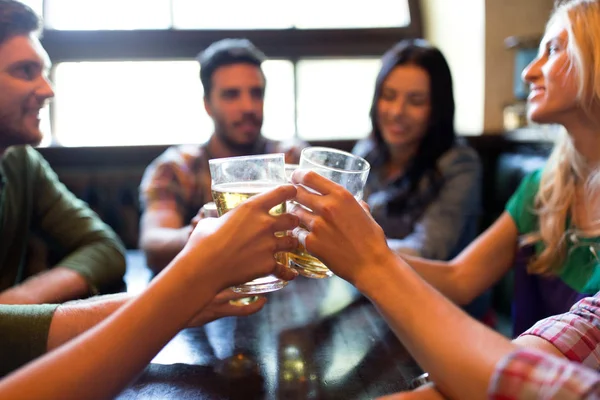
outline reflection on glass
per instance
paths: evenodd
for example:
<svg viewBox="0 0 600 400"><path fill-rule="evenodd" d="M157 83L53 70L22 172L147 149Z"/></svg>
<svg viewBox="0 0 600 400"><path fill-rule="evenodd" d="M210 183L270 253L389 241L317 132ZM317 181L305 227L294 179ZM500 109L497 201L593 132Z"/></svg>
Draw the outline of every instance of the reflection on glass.
<svg viewBox="0 0 600 400"><path fill-rule="evenodd" d="M213 131L213 124L203 107L203 89L199 79L199 67L196 61L134 61L128 62L65 62L57 65L54 83L57 96L54 101L55 137L60 144L66 146L93 146L159 144L200 143L206 141ZM282 139L291 138L294 134L294 111L293 72L291 62L283 60L268 60L263 65L268 83L265 98L265 119L263 131L267 137Z"/></svg>
<svg viewBox="0 0 600 400"><path fill-rule="evenodd" d="M330 59L326 60L301 60L298 64L298 118L297 122L299 137L305 140L351 138L355 139L365 137L371 129L369 115L375 83L375 78L380 67L380 59Z"/></svg>
<svg viewBox="0 0 600 400"><path fill-rule="evenodd" d="M100 1L68 0L45 0L45 25L51 29L66 30L122 30L145 29L167 29L171 27L170 0L104 0Z"/></svg>

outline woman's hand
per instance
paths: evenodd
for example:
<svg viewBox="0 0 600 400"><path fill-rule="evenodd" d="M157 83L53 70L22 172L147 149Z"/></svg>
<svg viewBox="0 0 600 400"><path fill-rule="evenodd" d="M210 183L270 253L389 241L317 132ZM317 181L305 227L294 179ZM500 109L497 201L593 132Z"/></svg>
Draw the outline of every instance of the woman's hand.
<svg viewBox="0 0 600 400"><path fill-rule="evenodd" d="M303 170L296 170L292 177L293 182L303 186L297 186L297 193L295 201L312 210L312 212L300 207L295 207L292 212L300 218L301 224L305 226L308 232L300 232L298 236L300 240L305 242L305 246L309 252L317 257L327 265L336 274L354 284L366 276L379 264L383 265L389 257L394 257L387 245L383 231L361 204L346 190L341 186L311 171ZM317 192L308 191L305 187Z"/></svg>
<svg viewBox="0 0 600 400"><path fill-rule="evenodd" d="M257 296L258 299L246 305L234 305L229 302L233 300L238 300L249 296L245 294L236 293L229 289L225 289L215 296L213 300L204 308L188 323L188 327L194 327L203 325L223 317L234 316L245 316L253 314L261 310L267 301L265 297L261 296Z"/></svg>
<svg viewBox="0 0 600 400"><path fill-rule="evenodd" d="M270 209L294 197L297 190L291 185L284 185L254 196L219 218L206 218L199 221L181 255L208 269L219 284L219 290L273 273L285 279L292 279L297 275L294 271L277 263L274 257L274 253L292 251L297 245L297 240L289 236L276 237L275 233L294 229L298 224L298 218L290 213L274 216L269 214Z"/></svg>

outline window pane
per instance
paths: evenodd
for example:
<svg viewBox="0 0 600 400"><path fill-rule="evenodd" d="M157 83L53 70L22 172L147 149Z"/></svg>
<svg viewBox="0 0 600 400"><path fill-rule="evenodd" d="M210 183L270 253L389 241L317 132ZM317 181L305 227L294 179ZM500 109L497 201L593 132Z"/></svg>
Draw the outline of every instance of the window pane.
<svg viewBox="0 0 600 400"><path fill-rule="evenodd" d="M215 1L181 0L173 0L173 24L175 28L186 29L283 29L292 27L292 10L296 11L287 2L278 0L255 0L251 1L245 0Z"/></svg>
<svg viewBox="0 0 600 400"><path fill-rule="evenodd" d="M143 29L166 29L171 27L170 0L103 0L99 1L89 0L46 0L46 11L45 22L46 26L52 29L69 30L120 30Z"/></svg>
<svg viewBox="0 0 600 400"><path fill-rule="evenodd" d="M294 77L293 66L290 61L282 60L270 60L263 63L263 70L265 74L267 82L265 95L263 133L268 138L280 140L293 138L295 135L295 108L294 85Z"/></svg>
<svg viewBox="0 0 600 400"><path fill-rule="evenodd" d="M333 59L328 60L303 60L298 63L298 131L301 138L307 140L359 138L365 137L371 129L369 115L374 89L375 78L380 67L379 59Z"/></svg>
<svg viewBox="0 0 600 400"><path fill-rule="evenodd" d="M203 104L203 91L198 75L199 69L196 61L138 61L134 62L96 62L62 63L57 66L55 77L55 138L59 144L67 146L91 146L157 144L198 143L205 141L213 131L212 121L205 112ZM292 87L291 63L284 61L266 61L265 69L269 83L266 96L272 100L266 100L265 109L269 116L265 121L265 133L274 138L293 135L293 128L293 95L286 94L286 87Z"/></svg>
<svg viewBox="0 0 600 400"><path fill-rule="evenodd" d="M43 137L41 143L40 141L39 147L46 147L50 145L52 141L51 129L50 120L50 110L48 106L47 106L41 110L40 115L40 129L42 133Z"/></svg>
<svg viewBox="0 0 600 400"><path fill-rule="evenodd" d="M359 2L350 2L346 0L304 0L294 8L294 21L297 28L305 29L368 28L393 27L401 27L408 26L410 22L410 14L407 0L374 0Z"/></svg>
<svg viewBox="0 0 600 400"><path fill-rule="evenodd" d="M195 0L173 0L173 20L175 28L186 29L283 29L295 27L303 29L401 27L406 26L411 22L407 0L373 0L369 2L356 2L352 3L342 0L307 0L290 5L288 2L275 0L234 0L219 2L202 2Z"/></svg>

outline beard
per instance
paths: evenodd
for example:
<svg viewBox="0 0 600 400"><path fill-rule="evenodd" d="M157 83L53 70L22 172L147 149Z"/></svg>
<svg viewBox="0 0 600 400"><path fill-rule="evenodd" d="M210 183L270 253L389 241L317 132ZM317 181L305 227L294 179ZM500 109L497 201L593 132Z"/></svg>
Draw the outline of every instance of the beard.
<svg viewBox="0 0 600 400"><path fill-rule="evenodd" d="M42 141L42 135L38 126L34 129L28 129L24 124L22 119L20 120L13 115L9 115L0 113L0 148L6 148L10 146L21 145L31 145L36 146Z"/></svg>
<svg viewBox="0 0 600 400"><path fill-rule="evenodd" d="M228 149L235 153L240 153L244 154L246 153L250 154L255 147L256 141L254 141L247 143L239 143L229 137L225 132L221 130L217 130L215 133Z"/></svg>
<svg viewBox="0 0 600 400"><path fill-rule="evenodd" d="M241 124L249 122L255 124L259 128L255 138L249 142L240 142L234 139L234 135L228 133L228 127L226 123L220 119L215 120L215 133L228 149L235 153L248 154L252 154L257 142L261 135L260 128L262 125L262 119L253 114L245 114L241 120L233 124L232 129L236 128Z"/></svg>

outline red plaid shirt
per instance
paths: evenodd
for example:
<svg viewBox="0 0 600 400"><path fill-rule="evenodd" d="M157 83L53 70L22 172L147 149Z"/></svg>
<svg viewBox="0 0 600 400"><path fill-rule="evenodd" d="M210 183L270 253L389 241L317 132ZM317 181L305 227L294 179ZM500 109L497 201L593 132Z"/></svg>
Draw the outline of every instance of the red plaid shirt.
<svg viewBox="0 0 600 400"><path fill-rule="evenodd" d="M550 317L540 321L521 335L533 335L547 340L560 350L568 360L558 358L536 350L522 349L513 352L499 363L491 383L489 394L490 399L506 400L511 399L600 399L600 317L600 292L594 296L584 299L574 305L568 313Z"/></svg>

